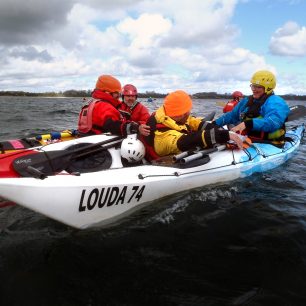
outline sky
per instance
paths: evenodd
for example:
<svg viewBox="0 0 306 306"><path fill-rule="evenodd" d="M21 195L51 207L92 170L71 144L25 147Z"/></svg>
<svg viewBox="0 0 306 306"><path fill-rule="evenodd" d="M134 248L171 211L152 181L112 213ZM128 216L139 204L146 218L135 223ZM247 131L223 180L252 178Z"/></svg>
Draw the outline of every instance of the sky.
<svg viewBox="0 0 306 306"><path fill-rule="evenodd" d="M102 74L114 75L124 85L130 83L135 85L139 92L153 91L161 93L167 93L181 88L189 93L205 92L230 93L238 89L245 94L251 94L249 85L251 77L256 70L271 70L277 77L276 94L291 94L306 95L306 0L116 0L0 0L0 91L57 92L73 89L78 90L93 90L97 79Z"/></svg>

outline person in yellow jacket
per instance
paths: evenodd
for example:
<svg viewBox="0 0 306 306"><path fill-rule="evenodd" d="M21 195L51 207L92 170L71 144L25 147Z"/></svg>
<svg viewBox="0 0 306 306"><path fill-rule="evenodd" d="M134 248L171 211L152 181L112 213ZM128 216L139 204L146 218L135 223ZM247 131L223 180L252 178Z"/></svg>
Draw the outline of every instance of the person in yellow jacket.
<svg viewBox="0 0 306 306"><path fill-rule="evenodd" d="M163 156L173 154L177 154L183 151L194 149L198 147L203 148L208 148L212 147L216 144L220 144L225 143L231 140L235 142L239 148L243 148L243 143L238 134L220 129L209 123L202 120L202 118L197 118L190 115L192 107L192 99L184 90L177 90L167 95L162 106L154 113L150 117L147 122L151 130L151 134L143 138L146 145L147 157L150 160Z"/></svg>

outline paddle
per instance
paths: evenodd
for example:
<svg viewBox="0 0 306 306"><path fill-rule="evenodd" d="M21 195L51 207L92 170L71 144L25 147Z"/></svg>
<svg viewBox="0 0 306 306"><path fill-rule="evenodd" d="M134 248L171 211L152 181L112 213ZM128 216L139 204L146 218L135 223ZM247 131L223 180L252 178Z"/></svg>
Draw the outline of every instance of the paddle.
<svg viewBox="0 0 306 306"><path fill-rule="evenodd" d="M203 121L212 121L213 120L216 113L216 111L214 111L204 117L202 120Z"/></svg>
<svg viewBox="0 0 306 306"><path fill-rule="evenodd" d="M33 154L28 155L17 158L13 161L13 167L15 171L24 177L33 177L41 179L45 179L48 175L52 175L65 169L66 169L73 160L76 160L85 156L109 149L119 143L123 140L121 136L117 136L97 143L87 145L81 144L77 144L75 149L69 147L64 150L37 152ZM84 145L80 148L79 145Z"/></svg>
<svg viewBox="0 0 306 306"><path fill-rule="evenodd" d="M290 106L290 113L288 117L287 121L291 121L299 119L302 117L306 116L306 107L302 105L296 105L294 106Z"/></svg>

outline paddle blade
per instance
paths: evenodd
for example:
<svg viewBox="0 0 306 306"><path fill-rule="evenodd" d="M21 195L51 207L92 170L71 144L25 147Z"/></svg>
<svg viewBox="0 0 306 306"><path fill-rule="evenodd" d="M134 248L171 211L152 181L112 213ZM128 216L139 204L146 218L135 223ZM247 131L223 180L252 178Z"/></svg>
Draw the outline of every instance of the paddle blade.
<svg viewBox="0 0 306 306"><path fill-rule="evenodd" d="M287 121L291 121L299 119L305 116L306 116L306 107L302 105L296 105L294 106L290 106L290 113L288 117Z"/></svg>
<svg viewBox="0 0 306 306"><path fill-rule="evenodd" d="M0 178L13 178L20 177L19 173L15 171L14 167L13 166L14 161L19 158L25 158L30 155L36 154L37 152L31 150L27 150L25 151L13 152L5 154L4 155L0 157Z"/></svg>
<svg viewBox="0 0 306 306"><path fill-rule="evenodd" d="M62 151L50 151L48 152L39 152L34 154L28 155L18 158L14 160L13 165L14 170L18 173L23 177L36 177L42 179L49 175L53 175L56 173L61 171L67 167L69 163L70 155L64 156Z"/></svg>
<svg viewBox="0 0 306 306"><path fill-rule="evenodd" d="M204 121L212 121L213 120L216 113L216 111L214 111L204 117L203 120Z"/></svg>

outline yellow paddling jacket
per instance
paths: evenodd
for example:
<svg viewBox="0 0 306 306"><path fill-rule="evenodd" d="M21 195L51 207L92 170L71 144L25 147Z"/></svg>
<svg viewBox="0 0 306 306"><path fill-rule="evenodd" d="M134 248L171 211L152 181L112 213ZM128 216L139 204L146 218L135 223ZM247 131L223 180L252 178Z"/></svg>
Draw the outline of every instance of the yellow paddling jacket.
<svg viewBox="0 0 306 306"><path fill-rule="evenodd" d="M145 138L145 144L152 148L147 148L147 152L154 148L155 153L158 156L152 156L155 154L150 154L152 159L156 158L159 156L164 156L172 154L176 154L186 150L194 149L198 147L204 148L211 147L216 143L223 143L229 141L229 133L225 130L219 130L211 125L210 123L205 122L200 118L189 116L185 124L181 125L177 123L170 117L165 114L164 107L162 106L154 113L151 116L147 122L151 129L151 134Z"/></svg>

